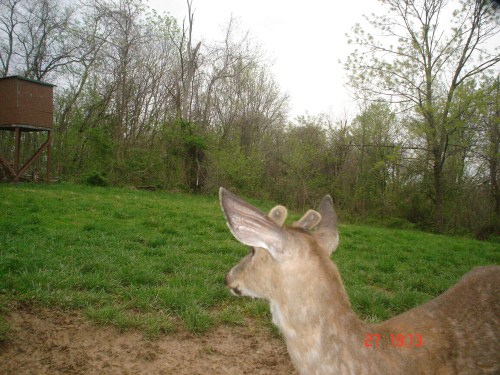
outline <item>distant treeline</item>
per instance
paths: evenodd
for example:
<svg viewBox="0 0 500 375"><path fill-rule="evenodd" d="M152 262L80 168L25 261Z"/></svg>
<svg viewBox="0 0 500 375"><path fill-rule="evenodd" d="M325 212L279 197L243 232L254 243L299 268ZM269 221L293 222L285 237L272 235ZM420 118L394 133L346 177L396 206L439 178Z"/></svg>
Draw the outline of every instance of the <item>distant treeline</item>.
<svg viewBox="0 0 500 375"><path fill-rule="evenodd" d="M269 199L296 208L312 207L325 192L332 195L342 215L349 220L374 220L393 226L412 226L438 231L475 233L485 237L499 234L500 197L499 188L499 79L489 70L494 64L463 66L451 87L435 77L409 72L414 66L399 65L397 59L383 66L362 66L355 51L345 63L354 91L365 94L358 115L351 119L338 119L328 115L304 116L288 120L289 102L272 73L266 55L249 35L240 30L235 19L228 20L222 41L199 41L194 39L195 17L188 1L186 18L182 22L149 9L144 0L82 0L76 5L58 0L0 0L0 76L19 75L56 84L55 115L52 150L52 175L60 179L99 185L119 185L214 194L221 185L248 196ZM403 82L411 82L416 91L401 108L393 93L369 91L368 82L376 83L376 76L404 93L409 93ZM12 134L0 131L0 153L8 156L13 150ZM37 134L25 133L23 141L25 153L37 148L41 140ZM443 55L461 52L449 44L435 60L444 60ZM399 81L386 78L380 73L391 70L397 76L408 75ZM418 61L420 33L410 45ZM354 38L352 42L369 48L370 38ZM481 32L493 21L483 16ZM33 167L43 173L43 158ZM411 55L400 40L404 56ZM454 60L450 57L442 62L441 68ZM366 35L357 27L355 35ZM476 45L464 50L473 53Z"/></svg>

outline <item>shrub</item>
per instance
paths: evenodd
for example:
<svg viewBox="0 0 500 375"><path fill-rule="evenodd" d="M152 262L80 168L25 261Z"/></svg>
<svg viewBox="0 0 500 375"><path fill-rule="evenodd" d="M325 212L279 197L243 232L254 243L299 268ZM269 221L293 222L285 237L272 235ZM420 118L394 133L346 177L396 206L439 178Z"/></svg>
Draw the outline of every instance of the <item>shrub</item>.
<svg viewBox="0 0 500 375"><path fill-rule="evenodd" d="M108 179L107 179L106 175L101 173L95 172L91 172L84 177L83 182L85 184L91 186L98 186L105 187L109 185Z"/></svg>

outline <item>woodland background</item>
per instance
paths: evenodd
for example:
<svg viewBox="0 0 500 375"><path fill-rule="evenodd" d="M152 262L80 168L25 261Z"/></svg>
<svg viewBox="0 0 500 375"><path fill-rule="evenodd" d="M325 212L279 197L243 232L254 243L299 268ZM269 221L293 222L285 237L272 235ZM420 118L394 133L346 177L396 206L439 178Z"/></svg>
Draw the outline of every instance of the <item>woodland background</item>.
<svg viewBox="0 0 500 375"><path fill-rule="evenodd" d="M395 227L415 227L439 232L472 233L483 239L500 235L500 111L499 52L500 10L491 1L382 0L385 16L367 16L365 25L354 25L348 37L354 49L344 62L351 89L358 101L358 113L352 118L337 118L330 114L289 118L288 98L273 76L269 59L259 44L232 19L228 20L223 40L194 40L193 30L196 26L192 2L188 1L184 21L153 11L144 0L84 0L69 3L61 0L0 0L0 77L17 75L56 84L52 156L54 177L67 181L214 194L221 185L247 196L279 202L295 209L313 206L324 193L331 193L344 220L374 222ZM6 156L13 151L11 132L0 132L0 152ZM26 154L39 147L41 136L27 133L23 142ZM43 171L43 160L33 168ZM331 42L334 36L317 36Z"/></svg>

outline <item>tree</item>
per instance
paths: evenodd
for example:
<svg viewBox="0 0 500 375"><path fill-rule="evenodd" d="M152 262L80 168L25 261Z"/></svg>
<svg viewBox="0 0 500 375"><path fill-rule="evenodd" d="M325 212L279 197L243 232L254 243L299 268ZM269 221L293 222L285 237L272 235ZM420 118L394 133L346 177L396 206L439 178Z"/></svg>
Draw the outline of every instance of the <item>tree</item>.
<svg viewBox="0 0 500 375"><path fill-rule="evenodd" d="M18 5L21 0L0 0L0 57L0 78L9 75L15 46L14 47L16 28L19 22Z"/></svg>
<svg viewBox="0 0 500 375"><path fill-rule="evenodd" d="M190 115L190 99L192 96L192 86L195 75L200 66L200 54L201 40L194 45L193 35L194 19L194 10L192 10L192 0L187 0L188 14L188 23L184 19L180 35L170 35L174 43L178 54L178 71L176 75L177 79L174 90L171 92L175 99L177 115L176 116L178 120L188 122L191 120Z"/></svg>
<svg viewBox="0 0 500 375"><path fill-rule="evenodd" d="M480 161L486 164L485 168L486 172L486 178L489 183L489 189L492 205L492 218L489 226L484 226L498 235L500 232L500 76L495 78L486 80L483 85L478 91L479 108L477 122L478 139L476 152L479 156Z"/></svg>
<svg viewBox="0 0 500 375"><path fill-rule="evenodd" d="M51 73L72 63L76 58L75 54L79 47L76 39L71 37L71 28L75 19L73 7L63 4L57 0L0 0L0 76L18 74L32 79L43 80Z"/></svg>
<svg viewBox="0 0 500 375"><path fill-rule="evenodd" d="M492 99L488 104L488 110L487 114L484 118L484 123L488 132L488 139L489 143L488 148L487 158L489 169L491 192L494 202L494 213L495 217L494 222L498 233L500 230L500 84L498 76L493 85L493 94Z"/></svg>
<svg viewBox="0 0 500 375"><path fill-rule="evenodd" d="M18 47L17 56L19 60L19 69L22 69L22 75L31 79L44 80L48 74L71 63L75 58L75 52L79 46L72 43L76 40L70 36L70 28L74 15L74 9L69 6L65 6L57 0L25 0L21 2L23 8L16 33Z"/></svg>
<svg viewBox="0 0 500 375"><path fill-rule="evenodd" d="M368 24L381 34L378 38L365 31L359 24L354 27L354 37L349 41L361 47L350 55L346 62L350 83L362 98L382 99L398 105L420 125L418 131L424 141L423 149L427 152L432 181L431 195L434 208L434 226L437 231L442 231L444 223L443 211L445 196L444 167L450 151L450 139L457 130L457 119L462 114L455 111L453 104L458 89L481 73L486 72L500 61L498 48L493 52L487 48L487 43L500 32L500 16L490 0L461 0L458 8L451 12L446 0L380 0L387 9L387 15L367 17Z"/></svg>
<svg viewBox="0 0 500 375"><path fill-rule="evenodd" d="M353 145L356 149L357 162L355 196L359 200L358 209L359 213L364 217L366 207L370 205L372 213L378 209L382 214L389 203L388 193L395 184L397 165L401 149L402 142L401 138L397 133L397 129L395 125L395 115L387 104L382 102L370 102L354 120L352 126L352 135Z"/></svg>

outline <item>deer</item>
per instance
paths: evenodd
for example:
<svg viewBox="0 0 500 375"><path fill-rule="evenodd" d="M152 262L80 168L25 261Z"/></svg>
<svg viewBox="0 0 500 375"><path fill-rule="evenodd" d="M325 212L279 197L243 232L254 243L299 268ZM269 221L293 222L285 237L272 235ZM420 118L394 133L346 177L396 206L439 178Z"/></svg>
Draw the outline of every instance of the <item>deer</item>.
<svg viewBox="0 0 500 375"><path fill-rule="evenodd" d="M225 283L233 295L263 299L269 302L273 322L281 332L293 365L301 375L344 374L360 375L365 374L389 375L394 374L500 374L500 265L475 267L456 284L442 294L431 300L379 324L371 324L360 319L353 311L337 266L330 257L339 244L336 214L331 196L327 195L322 199L318 210L308 210L297 222L284 226L288 210L279 204L267 214L221 187L219 193L220 202L229 230L238 241L250 248L250 253L227 273Z"/></svg>

